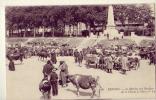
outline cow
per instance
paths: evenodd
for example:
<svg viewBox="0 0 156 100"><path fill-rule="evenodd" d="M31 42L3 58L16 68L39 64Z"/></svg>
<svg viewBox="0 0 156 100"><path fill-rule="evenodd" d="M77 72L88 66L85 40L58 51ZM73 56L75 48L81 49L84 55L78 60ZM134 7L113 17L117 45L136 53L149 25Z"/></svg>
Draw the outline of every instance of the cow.
<svg viewBox="0 0 156 100"><path fill-rule="evenodd" d="M9 59L7 60L20 60L22 64L23 60L23 58L24 54L19 52L20 53L14 53L8 54L5 56Z"/></svg>
<svg viewBox="0 0 156 100"><path fill-rule="evenodd" d="M95 78L90 75L84 75L76 74L74 75L68 75L68 79L70 83L71 82L75 87L76 85L77 91L77 96L79 96L79 91L80 87L82 89L92 89L92 94L91 98L95 97L93 96L95 95L97 82Z"/></svg>
<svg viewBox="0 0 156 100"><path fill-rule="evenodd" d="M37 54L39 58L38 59L44 60L44 58L47 59L49 55L48 52L44 51L39 51L41 52L37 52L39 53Z"/></svg>

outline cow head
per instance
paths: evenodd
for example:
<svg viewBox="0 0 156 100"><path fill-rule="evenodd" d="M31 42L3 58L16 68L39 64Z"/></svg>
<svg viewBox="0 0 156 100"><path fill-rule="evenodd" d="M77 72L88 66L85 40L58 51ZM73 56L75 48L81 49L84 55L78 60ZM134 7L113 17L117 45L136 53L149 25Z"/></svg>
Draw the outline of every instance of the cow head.
<svg viewBox="0 0 156 100"><path fill-rule="evenodd" d="M91 87L94 88L96 87L97 82L95 78L91 77L90 77L89 81L90 80L89 82Z"/></svg>

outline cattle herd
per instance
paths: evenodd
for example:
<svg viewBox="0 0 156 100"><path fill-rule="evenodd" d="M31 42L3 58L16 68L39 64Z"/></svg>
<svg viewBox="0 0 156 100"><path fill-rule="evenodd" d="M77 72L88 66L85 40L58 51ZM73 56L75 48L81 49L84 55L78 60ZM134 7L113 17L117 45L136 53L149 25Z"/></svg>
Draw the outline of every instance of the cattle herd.
<svg viewBox="0 0 156 100"><path fill-rule="evenodd" d="M85 64L86 68L91 68L100 69L108 73L113 73L112 69L113 70L116 70L120 72L122 74L126 74L126 71L135 70L137 70L140 66L140 59L149 60L149 65L154 64L156 64L156 56L155 49L153 44L149 46L145 47L138 46L134 45L125 46L121 45L111 45L108 47L107 48L96 45L84 48L80 48L72 47L68 44L63 45L59 46L55 45L48 46L50 45L44 45L40 43L36 44L37 43L31 43L33 44L23 45L25 46L17 45L13 47L7 47L6 53L6 57L11 61L20 60L22 64L24 58L25 59L30 58L33 56L37 56L39 61L40 60L43 61L49 59L47 58L51 58L52 61L55 65L57 62L57 57L65 56L69 56L74 57L75 63L78 63L80 67ZM73 80L77 77L80 78L81 81L83 78L86 80L88 78L84 78L87 76L78 75L74 75L76 76L69 76L69 80L72 81L76 86L78 90L78 85L75 83L74 82L77 80ZM83 83L81 86L85 88L92 88L94 95L95 89L94 91L94 86L87 86ZM79 77L84 77L82 78Z"/></svg>

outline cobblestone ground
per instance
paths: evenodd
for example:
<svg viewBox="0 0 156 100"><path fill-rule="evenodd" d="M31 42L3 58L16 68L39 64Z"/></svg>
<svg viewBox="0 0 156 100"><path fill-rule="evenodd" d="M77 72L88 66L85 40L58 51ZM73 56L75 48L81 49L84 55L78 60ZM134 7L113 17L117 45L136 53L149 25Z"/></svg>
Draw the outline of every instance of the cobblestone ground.
<svg viewBox="0 0 156 100"><path fill-rule="evenodd" d="M100 82L101 86L105 89L101 92L101 96L100 98L148 98L155 97L154 89L152 88L155 88L155 66L153 65L148 66L148 61L142 60L141 59L141 64L139 69L137 70L132 70L128 72L127 71L127 75L121 75L119 71L115 71L111 74L105 72L99 69L89 68L88 70L83 63L82 67L81 67L74 63L74 61L73 57L58 57L58 61L63 60L67 61L66 62L69 67L69 74L83 74L87 75L100 76ZM7 100L43 100L42 94L40 92L38 88L39 84L39 83L43 77L42 72L42 68L46 61L39 61L37 57L30 57L32 58L25 59L22 65L21 63L17 61L15 62L16 70L15 72L8 71L8 60L6 65L7 73L6 71L7 77ZM78 98L76 94L76 89L70 82L68 86L68 87L63 88L59 85L59 92L58 96L53 97L52 95L50 100L55 99L90 99L91 94L92 90L84 90L80 89L80 95ZM122 93L122 91L128 92L130 93ZM94 97L94 99L96 99L100 97ZM58 67L58 64L56 64L55 67ZM133 92L138 92L137 94Z"/></svg>

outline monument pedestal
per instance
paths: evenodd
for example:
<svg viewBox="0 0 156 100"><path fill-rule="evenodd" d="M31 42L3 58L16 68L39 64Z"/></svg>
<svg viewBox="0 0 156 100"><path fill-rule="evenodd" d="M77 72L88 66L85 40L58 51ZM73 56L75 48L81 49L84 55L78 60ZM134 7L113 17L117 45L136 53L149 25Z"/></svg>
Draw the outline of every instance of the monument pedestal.
<svg viewBox="0 0 156 100"><path fill-rule="evenodd" d="M106 30L107 30L107 34L109 34L109 39L120 38L120 35L117 29L114 28L116 27L110 27L108 26Z"/></svg>

